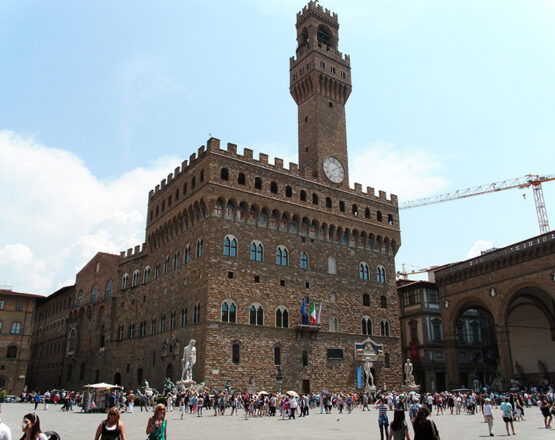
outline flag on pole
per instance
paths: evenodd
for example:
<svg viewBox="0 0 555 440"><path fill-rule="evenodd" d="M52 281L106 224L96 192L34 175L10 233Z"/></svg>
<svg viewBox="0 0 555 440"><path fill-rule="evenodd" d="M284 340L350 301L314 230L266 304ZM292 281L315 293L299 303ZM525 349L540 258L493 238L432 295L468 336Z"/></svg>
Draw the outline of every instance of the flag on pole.
<svg viewBox="0 0 555 440"><path fill-rule="evenodd" d="M310 313L311 319L311 323L312 325L316 325L317 320L316 311L316 305L314 299L313 301Z"/></svg>
<svg viewBox="0 0 555 440"><path fill-rule="evenodd" d="M303 297L302 309L301 307L302 320L302 324L305 325L307 324L307 316L306 311L305 300Z"/></svg>
<svg viewBox="0 0 555 440"><path fill-rule="evenodd" d="M318 313L317 322L318 325L320 325L320 321L322 308L322 302L321 302Z"/></svg>

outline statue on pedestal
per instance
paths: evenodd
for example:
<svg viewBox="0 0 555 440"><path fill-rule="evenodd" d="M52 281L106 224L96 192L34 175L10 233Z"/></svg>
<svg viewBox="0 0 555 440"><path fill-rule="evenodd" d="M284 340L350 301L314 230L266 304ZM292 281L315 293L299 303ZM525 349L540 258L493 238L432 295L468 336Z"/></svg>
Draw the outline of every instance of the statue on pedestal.
<svg viewBox="0 0 555 440"><path fill-rule="evenodd" d="M415 382L413 374L413 364L409 361L411 360L407 358L407 359L404 365L405 381L405 385L409 386L414 385L415 385Z"/></svg>
<svg viewBox="0 0 555 440"><path fill-rule="evenodd" d="M373 362L368 359L366 359L364 363L365 380L365 384L366 384L365 388L374 387L375 387L374 382L374 377L371 371L371 370L373 366Z"/></svg>
<svg viewBox="0 0 555 440"><path fill-rule="evenodd" d="M193 381L192 375L192 371L193 367L196 362L196 349L195 345L196 343L195 339L191 339L188 345L184 348L184 352L182 362L181 360L182 366L182 370L181 381Z"/></svg>

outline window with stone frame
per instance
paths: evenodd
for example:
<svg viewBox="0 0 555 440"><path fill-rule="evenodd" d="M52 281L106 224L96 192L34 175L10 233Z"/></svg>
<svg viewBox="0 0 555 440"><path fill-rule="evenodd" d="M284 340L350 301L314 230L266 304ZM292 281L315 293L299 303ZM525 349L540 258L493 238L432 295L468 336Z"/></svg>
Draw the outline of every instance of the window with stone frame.
<svg viewBox="0 0 555 440"><path fill-rule="evenodd" d="M382 295L380 298L380 307L384 309L387 309L387 300L386 296Z"/></svg>
<svg viewBox="0 0 555 440"><path fill-rule="evenodd" d="M329 331L332 332L338 332L339 330L339 326L337 317L333 316L331 316L329 320Z"/></svg>
<svg viewBox="0 0 555 440"><path fill-rule="evenodd" d="M263 261L263 246L261 242L255 240L255 241L251 242L250 251L250 260L253 261Z"/></svg>
<svg viewBox="0 0 555 440"><path fill-rule="evenodd" d="M167 274L169 271L170 262L170 258L169 255L165 257L163 269L163 274Z"/></svg>
<svg viewBox="0 0 555 440"><path fill-rule="evenodd" d="M419 343L418 330L418 322L415 320L411 320L409 323L410 339L410 343L413 344L417 344Z"/></svg>
<svg viewBox="0 0 555 440"><path fill-rule="evenodd" d="M198 258L202 257L203 253L203 240L204 239L200 238L197 240L196 249L196 257Z"/></svg>
<svg viewBox="0 0 555 440"><path fill-rule="evenodd" d="M306 252L301 252L300 259L300 269L308 270L308 256Z"/></svg>
<svg viewBox="0 0 555 440"><path fill-rule="evenodd" d="M17 356L17 347L16 345L12 345L7 347L6 358L10 359L18 357Z"/></svg>
<svg viewBox="0 0 555 440"><path fill-rule="evenodd" d="M221 180L228 181L229 179L229 172L227 168L222 168L220 174L220 176Z"/></svg>
<svg viewBox="0 0 555 440"><path fill-rule="evenodd" d="M372 330L373 330L372 326L372 322L370 317L366 315L365 314L362 318L361 322L362 326L362 334L365 335L372 335Z"/></svg>
<svg viewBox="0 0 555 440"><path fill-rule="evenodd" d="M288 328L288 311L286 307L284 306L279 306L276 310L276 327L283 328Z"/></svg>
<svg viewBox="0 0 555 440"><path fill-rule="evenodd" d="M285 191L285 196L289 198L293 197L292 196L292 190L291 186L286 186Z"/></svg>
<svg viewBox="0 0 555 440"><path fill-rule="evenodd" d="M179 266L180 259L179 252L176 252L173 257L173 262L172 266L173 270L177 269Z"/></svg>
<svg viewBox="0 0 555 440"><path fill-rule="evenodd" d="M150 266L148 266L144 269L143 276L143 283L145 284L149 282L150 280L151 270Z"/></svg>
<svg viewBox="0 0 555 440"><path fill-rule="evenodd" d="M171 330L175 329L176 323L176 316L175 312L172 312L170 316L170 330Z"/></svg>
<svg viewBox="0 0 555 440"><path fill-rule="evenodd" d="M370 295L365 293L362 297L363 301L363 306L370 306Z"/></svg>
<svg viewBox="0 0 555 440"><path fill-rule="evenodd" d="M243 185L245 185L245 181L246 181L244 172L243 174L241 171L238 175L238 179L237 180L238 184Z"/></svg>
<svg viewBox="0 0 555 440"><path fill-rule="evenodd" d="M384 318L380 323L380 332L381 336L390 336L390 326L388 320Z"/></svg>
<svg viewBox="0 0 555 440"><path fill-rule="evenodd" d="M221 310L221 322L235 323L236 321L236 306L233 300L229 299L227 299L222 303Z"/></svg>
<svg viewBox="0 0 555 440"><path fill-rule="evenodd" d="M236 238L232 235L227 235L224 240L224 255L227 256L236 257L237 255L237 242Z"/></svg>
<svg viewBox="0 0 555 440"><path fill-rule="evenodd" d="M288 253L287 249L283 246L278 246L276 250L276 264L279 265L284 266L288 266Z"/></svg>
<svg viewBox="0 0 555 440"><path fill-rule="evenodd" d="M154 272L154 279L158 279L160 275L160 263L159 263L157 264L156 264Z"/></svg>
<svg viewBox="0 0 555 440"><path fill-rule="evenodd" d="M331 274L336 274L336 260L332 257L328 257L328 273Z"/></svg>
<svg viewBox="0 0 555 440"><path fill-rule="evenodd" d="M188 243L185 248L184 253L183 263L186 264L190 262L191 260L191 253L190 246Z"/></svg>
<svg viewBox="0 0 555 440"><path fill-rule="evenodd" d="M275 346L274 349L274 364L277 365L281 365L281 347L277 346Z"/></svg>
<svg viewBox="0 0 555 440"><path fill-rule="evenodd" d="M150 335L154 335L156 332L156 319L152 319L151 324Z"/></svg>
<svg viewBox="0 0 555 440"><path fill-rule="evenodd" d="M369 280L369 267L367 263L363 262L362 261L359 265L359 279L364 280Z"/></svg>
<svg viewBox="0 0 555 440"><path fill-rule="evenodd" d="M302 353L302 366L308 366L308 353L305 349Z"/></svg>
<svg viewBox="0 0 555 440"><path fill-rule="evenodd" d="M262 189L262 181L260 177L255 177L255 185L254 183L255 189Z"/></svg>
<svg viewBox="0 0 555 440"><path fill-rule="evenodd" d="M122 278L122 290L126 289L128 286L129 274L127 273L125 273Z"/></svg>
<svg viewBox="0 0 555 440"><path fill-rule="evenodd" d="M140 336L142 337L146 336L146 329L147 325L146 321L143 321L140 326Z"/></svg>
<svg viewBox="0 0 555 440"><path fill-rule="evenodd" d="M133 339L134 338L135 330L135 324L130 324L129 326L129 330L128 334L129 339Z"/></svg>
<svg viewBox="0 0 555 440"><path fill-rule="evenodd" d="M139 280L140 274L139 270L135 270L132 275L132 279L131 286L134 287L138 286L139 284Z"/></svg>
<svg viewBox="0 0 555 440"><path fill-rule="evenodd" d="M383 217L381 211L377 211L376 215L377 219L377 221L381 222L383 221Z"/></svg>
<svg viewBox="0 0 555 440"><path fill-rule="evenodd" d="M96 284L94 284L92 289L91 292L90 301L91 303L95 303L97 299L98 292L98 288Z"/></svg>
<svg viewBox="0 0 555 440"><path fill-rule="evenodd" d="M386 283L386 272L385 268L381 265L378 265L376 269L377 282L380 283Z"/></svg>
<svg viewBox="0 0 555 440"><path fill-rule="evenodd" d="M233 343L232 346L232 363L237 364L240 362L240 347L239 343Z"/></svg>
<svg viewBox="0 0 555 440"><path fill-rule="evenodd" d="M262 326L263 324L264 316L263 309L261 305L257 303L255 303L250 306L249 313L249 321L251 325L258 325Z"/></svg>
<svg viewBox="0 0 555 440"><path fill-rule="evenodd" d="M302 201L306 201L306 192L307 191L301 190L299 194L301 202Z"/></svg>
<svg viewBox="0 0 555 440"><path fill-rule="evenodd" d="M196 304L194 307L193 314L193 324L199 323L200 319L200 304Z"/></svg>
<svg viewBox="0 0 555 440"><path fill-rule="evenodd" d="M187 325L187 317L188 311L186 307L183 307L181 313L181 326L183 327Z"/></svg>
<svg viewBox="0 0 555 440"><path fill-rule="evenodd" d="M166 318L165 314L163 314L160 319L160 331L161 333L165 331Z"/></svg>

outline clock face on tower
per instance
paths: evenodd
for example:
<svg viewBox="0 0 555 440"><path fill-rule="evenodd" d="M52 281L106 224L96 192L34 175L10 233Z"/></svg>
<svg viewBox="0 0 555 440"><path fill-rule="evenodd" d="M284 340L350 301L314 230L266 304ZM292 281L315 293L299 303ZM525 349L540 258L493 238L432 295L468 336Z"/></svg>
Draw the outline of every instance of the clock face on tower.
<svg viewBox="0 0 555 440"><path fill-rule="evenodd" d="M345 176L345 172L342 164L335 158L330 156L326 158L323 162L323 169L326 176L331 182L336 183L341 183Z"/></svg>

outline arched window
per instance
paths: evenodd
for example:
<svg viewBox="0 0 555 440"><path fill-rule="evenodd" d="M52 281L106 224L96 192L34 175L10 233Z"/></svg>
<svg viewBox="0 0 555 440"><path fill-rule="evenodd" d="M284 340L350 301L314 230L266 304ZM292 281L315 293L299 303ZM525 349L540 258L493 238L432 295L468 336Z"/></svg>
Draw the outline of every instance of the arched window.
<svg viewBox="0 0 555 440"><path fill-rule="evenodd" d="M92 289L91 292L90 301L91 303L95 303L97 298L98 292L98 288L96 284L95 284Z"/></svg>
<svg viewBox="0 0 555 440"><path fill-rule="evenodd" d="M138 286L139 282L139 278L140 274L139 270L135 270L133 273L132 278L132 287L134 287Z"/></svg>
<svg viewBox="0 0 555 440"><path fill-rule="evenodd" d="M181 325L182 327L187 325L187 319L188 309L186 308L182 308L181 315Z"/></svg>
<svg viewBox="0 0 555 440"><path fill-rule="evenodd" d="M383 319L380 324L380 328L381 336L390 336L390 332L389 323L386 319Z"/></svg>
<svg viewBox="0 0 555 440"><path fill-rule="evenodd" d="M363 306L370 306L370 295L368 294L363 294Z"/></svg>
<svg viewBox="0 0 555 440"><path fill-rule="evenodd" d="M378 265L376 271L377 277L377 281L380 283L385 283L386 281L386 272L384 267L380 265Z"/></svg>
<svg viewBox="0 0 555 440"><path fill-rule="evenodd" d="M227 299L222 303L221 312L221 318L222 322L236 323L236 307L235 302L229 299Z"/></svg>
<svg viewBox="0 0 555 440"><path fill-rule="evenodd" d="M111 297L112 293L113 284L112 280L109 280L106 285L105 290L105 299L109 299Z"/></svg>
<svg viewBox="0 0 555 440"><path fill-rule="evenodd" d="M313 193L312 198L312 202L314 205L318 205L318 195L315 193Z"/></svg>
<svg viewBox="0 0 555 440"><path fill-rule="evenodd" d="M300 268L305 270L308 269L308 255L304 252L302 252L300 258Z"/></svg>
<svg viewBox="0 0 555 440"><path fill-rule="evenodd" d="M263 310L261 305L257 303L256 303L252 305L251 306L249 311L250 323L252 325L263 325Z"/></svg>
<svg viewBox="0 0 555 440"><path fill-rule="evenodd" d="M203 255L203 239L201 238L197 240L196 249L196 257L199 258Z"/></svg>
<svg viewBox="0 0 555 440"><path fill-rule="evenodd" d="M166 317L165 314L161 316L160 321L160 332L164 332L165 330Z"/></svg>
<svg viewBox="0 0 555 440"><path fill-rule="evenodd" d="M362 334L367 335L372 335L372 322L370 317L366 315L362 317Z"/></svg>
<svg viewBox="0 0 555 440"><path fill-rule="evenodd" d="M276 310L276 327L284 328L288 328L288 310L283 306L279 306Z"/></svg>
<svg viewBox="0 0 555 440"><path fill-rule="evenodd" d="M288 198L292 197L292 188L290 186L286 186L285 190L285 194Z"/></svg>
<svg viewBox="0 0 555 440"><path fill-rule="evenodd" d="M368 265L364 262L361 262L359 266L359 279L364 280L369 280L369 269Z"/></svg>
<svg viewBox="0 0 555 440"><path fill-rule="evenodd" d="M222 168L221 171L221 180L228 181L229 179L229 172L227 168Z"/></svg>
<svg viewBox="0 0 555 440"><path fill-rule="evenodd" d="M345 205L344 201L340 201L339 204L339 208L341 212L345 212Z"/></svg>
<svg viewBox="0 0 555 440"><path fill-rule="evenodd" d="M145 284L149 282L150 280L151 269L150 266L148 266L144 269L143 276L143 283Z"/></svg>
<svg viewBox="0 0 555 440"><path fill-rule="evenodd" d="M187 244L184 251L184 264L189 263L191 260L191 255L190 246L191 245Z"/></svg>
<svg viewBox="0 0 555 440"><path fill-rule="evenodd" d="M238 364L240 361L240 347L238 343L234 343L232 346L232 361L234 364Z"/></svg>
<svg viewBox="0 0 555 440"><path fill-rule="evenodd" d="M163 274L167 274L169 271L170 259L169 255L165 257L163 269Z"/></svg>
<svg viewBox="0 0 555 440"><path fill-rule="evenodd" d="M224 255L227 256L236 257L237 255L237 241L234 236L230 235L229 235L225 237L224 242Z"/></svg>
<svg viewBox="0 0 555 440"><path fill-rule="evenodd" d="M392 214L388 214L388 223L389 225L393 225L394 221L393 219L393 215Z"/></svg>
<svg viewBox="0 0 555 440"><path fill-rule="evenodd" d="M277 265L286 266L288 265L288 253L287 249L283 246L279 246L276 250L276 263Z"/></svg>
<svg viewBox="0 0 555 440"><path fill-rule="evenodd" d="M331 274L336 274L336 262L334 258L330 257L328 259L328 273Z"/></svg>
<svg viewBox="0 0 555 440"><path fill-rule="evenodd" d="M303 190L301 190L300 193L300 200L302 201L306 201L306 192Z"/></svg>
<svg viewBox="0 0 555 440"><path fill-rule="evenodd" d="M176 252L173 257L173 261L172 266L173 270L177 269L179 266L180 259L179 256L179 252Z"/></svg>
<svg viewBox="0 0 555 440"><path fill-rule="evenodd" d="M330 197L326 197L326 207L330 209L332 208L332 201Z"/></svg>
<svg viewBox="0 0 555 440"><path fill-rule="evenodd" d="M11 326L10 333L11 334L20 334L21 332L21 323L19 322L13 322Z"/></svg>
<svg viewBox="0 0 555 440"><path fill-rule="evenodd" d="M276 182L271 182L270 187L271 192L277 194L278 190L278 186Z"/></svg>
<svg viewBox="0 0 555 440"><path fill-rule="evenodd" d="M255 188L258 189L262 189L262 182L261 178L257 177L255 179Z"/></svg>
<svg viewBox="0 0 555 440"><path fill-rule="evenodd" d="M333 316L331 316L329 320L329 331L332 332L338 332L339 330L338 320L337 317Z"/></svg>
<svg viewBox="0 0 555 440"><path fill-rule="evenodd" d="M258 241L253 241L252 243L251 241L250 252L250 260L255 261L263 261L263 248L262 244Z"/></svg>
<svg viewBox="0 0 555 440"><path fill-rule="evenodd" d="M274 347L274 364L276 365L280 365L281 363L281 349L279 346L275 346L277 347Z"/></svg>
<svg viewBox="0 0 555 440"><path fill-rule="evenodd" d="M376 215L377 217L377 221L381 222L383 221L383 217L381 211L377 211Z"/></svg>
<svg viewBox="0 0 555 440"><path fill-rule="evenodd" d="M358 206L355 204L353 204L352 207L352 213L354 216L358 216Z"/></svg>
<svg viewBox="0 0 555 440"><path fill-rule="evenodd" d="M381 308L386 309L387 307L387 300L386 296L381 296L380 301L380 306Z"/></svg>
<svg viewBox="0 0 555 440"><path fill-rule="evenodd" d="M195 324L199 322L200 320L200 304L196 304L194 307L193 316L193 324Z"/></svg>
<svg viewBox="0 0 555 440"><path fill-rule="evenodd" d="M365 218L370 218L370 210L369 208L365 208Z"/></svg>
<svg viewBox="0 0 555 440"><path fill-rule="evenodd" d="M77 300L77 306L79 306L83 305L83 298L84 294L83 290L79 290ZM124 278L125 280L125 275ZM123 283L122 284L123 286Z"/></svg>
<svg viewBox="0 0 555 440"><path fill-rule="evenodd" d="M13 345L12 345L7 348L6 358L16 358L17 356L17 346Z"/></svg>
<svg viewBox="0 0 555 440"><path fill-rule="evenodd" d="M243 185L245 185L245 180L246 182L245 175L245 174L241 172L241 173L238 174L238 184Z"/></svg>

